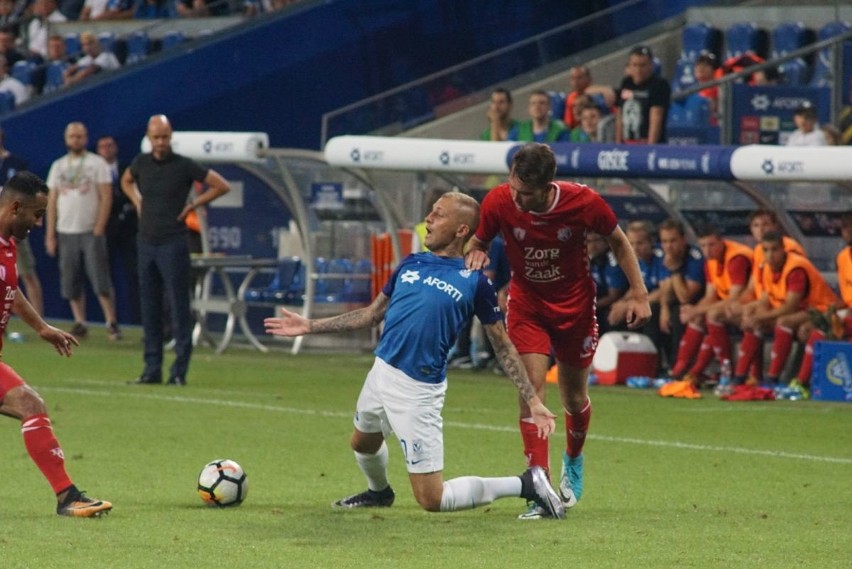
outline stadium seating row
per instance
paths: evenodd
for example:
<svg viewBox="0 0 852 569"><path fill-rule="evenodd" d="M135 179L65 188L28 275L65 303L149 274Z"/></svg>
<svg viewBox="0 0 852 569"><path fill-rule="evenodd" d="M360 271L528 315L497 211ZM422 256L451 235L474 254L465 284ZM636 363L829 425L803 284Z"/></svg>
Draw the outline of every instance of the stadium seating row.
<svg viewBox="0 0 852 569"><path fill-rule="evenodd" d="M150 55L157 52L168 50L191 39L183 31L175 30L164 33L160 38L152 38L145 30L138 30L125 37L118 37L115 33L105 32L98 35L98 39L104 51L112 52L123 65L131 65L143 61ZM11 75L33 91L52 92L63 86L63 71L69 66L69 62L57 61L46 64L41 64L28 60L20 60L13 65L10 71ZM79 34L69 34L64 37L68 56L76 58L82 54ZM0 93L0 115L14 109L14 98L10 100L6 93ZM39 74L44 74L39 82Z"/></svg>
<svg viewBox="0 0 852 569"><path fill-rule="evenodd" d="M373 267L369 259L352 260L343 258L328 259L318 258L313 261L316 278L313 302L324 303L344 302L351 303L369 303L371 299L371 282L370 277ZM267 286L262 288L252 288L246 291L245 300L254 303L301 305L304 301L307 280L306 273L306 265L297 257L286 257L279 260L278 268Z"/></svg>
<svg viewBox="0 0 852 569"><path fill-rule="evenodd" d="M799 22L783 22L769 31L760 28L753 22L742 22L731 26L723 32L705 23L695 23L685 26L682 33L682 49L676 65L673 87L675 91L682 90L694 85L693 68L696 59L703 52L711 53L723 62L750 52L764 59L778 58L817 41L825 40L842 34L850 30L850 23L833 20L815 32ZM779 68L782 83L792 85L825 86L829 80L830 64L830 49L820 50L816 57L798 58L783 63Z"/></svg>

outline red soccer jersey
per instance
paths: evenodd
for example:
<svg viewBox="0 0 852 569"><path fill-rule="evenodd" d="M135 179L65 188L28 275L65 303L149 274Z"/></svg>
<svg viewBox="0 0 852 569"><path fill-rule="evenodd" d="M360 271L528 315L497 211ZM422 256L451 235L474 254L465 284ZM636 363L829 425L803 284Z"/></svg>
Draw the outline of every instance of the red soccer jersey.
<svg viewBox="0 0 852 569"><path fill-rule="evenodd" d="M15 297L18 287L18 277L16 264L17 254L17 247L13 238L8 241L0 238L0 292L3 296L3 301L2 312L0 312L0 351L2 351L2 340L5 329L12 314L12 309Z"/></svg>
<svg viewBox="0 0 852 569"><path fill-rule="evenodd" d="M540 213L521 212L512 200L508 183L501 184L488 193L482 203L480 223L475 236L482 241L491 241L499 232L503 235L512 275L509 293L512 300L535 310L543 316L574 319L594 310L595 289L590 272L585 237L587 230L608 237L616 228L617 220L614 213L599 194L587 186L568 182L553 182L557 187L555 199L548 211Z"/></svg>

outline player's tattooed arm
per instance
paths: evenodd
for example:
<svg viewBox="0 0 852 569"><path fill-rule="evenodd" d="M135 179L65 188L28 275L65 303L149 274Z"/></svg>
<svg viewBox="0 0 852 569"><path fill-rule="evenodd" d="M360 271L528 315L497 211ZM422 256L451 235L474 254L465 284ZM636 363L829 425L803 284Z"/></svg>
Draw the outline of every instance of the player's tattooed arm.
<svg viewBox="0 0 852 569"><path fill-rule="evenodd" d="M536 397L535 389L530 382L517 350L509 339L503 322L499 321L492 324L483 326L495 352L497 360L507 375L515 385L524 401L528 403Z"/></svg>
<svg viewBox="0 0 852 569"><path fill-rule="evenodd" d="M389 298L381 292L371 305L364 308L348 312L337 316L309 321L309 333L330 333L348 331L370 327L378 325L383 319L389 303Z"/></svg>

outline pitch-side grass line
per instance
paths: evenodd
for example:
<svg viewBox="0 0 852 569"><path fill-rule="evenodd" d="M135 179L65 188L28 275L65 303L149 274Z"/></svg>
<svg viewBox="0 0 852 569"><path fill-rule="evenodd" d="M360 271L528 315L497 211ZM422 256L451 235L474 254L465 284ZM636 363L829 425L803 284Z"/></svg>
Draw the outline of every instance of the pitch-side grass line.
<svg viewBox="0 0 852 569"><path fill-rule="evenodd" d="M42 390L70 393L91 396L112 397L119 396L137 399L144 399L187 404L198 404L266 411L281 413L331 417L352 417L352 412L327 411L321 410L270 405L228 400L199 398L183 396L109 391L53 386L38 388ZM672 441L653 440L625 437L615 437L597 434L590 434L589 439L604 442L673 448L706 452L733 453L746 455L841 464L852 464L852 458L813 455L778 451L695 444ZM513 426L498 426L485 424L445 421L445 426L467 429L517 434L517 428Z"/></svg>

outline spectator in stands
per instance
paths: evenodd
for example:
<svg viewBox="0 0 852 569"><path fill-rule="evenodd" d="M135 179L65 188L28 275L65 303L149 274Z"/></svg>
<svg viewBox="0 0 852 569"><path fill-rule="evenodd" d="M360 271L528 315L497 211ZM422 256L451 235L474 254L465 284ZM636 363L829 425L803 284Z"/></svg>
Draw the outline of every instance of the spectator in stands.
<svg viewBox="0 0 852 569"><path fill-rule="evenodd" d="M639 46L631 50L628 59L626 74L616 92L616 143L655 144L666 142L666 128L668 109L670 105L671 89L669 82L665 79L654 75L653 55L649 47Z"/></svg>
<svg viewBox="0 0 852 569"><path fill-rule="evenodd" d="M778 85L781 81L781 77L777 67L772 66L761 70L755 71L752 75L750 84L754 86L767 86Z"/></svg>
<svg viewBox="0 0 852 569"><path fill-rule="evenodd" d="M114 137L108 135L98 138L96 152L107 162L112 178L112 205L107 226L107 244L110 257L110 265L113 269L113 282L115 282L115 267L122 266L126 275L127 295L126 300L133 322L139 322L140 312L138 286L137 253L136 240L138 229L138 220L134 206L121 189L120 178L124 168L118 164L119 147Z"/></svg>
<svg viewBox="0 0 852 569"><path fill-rule="evenodd" d="M134 19L156 19L177 17L177 12L174 0L136 0L134 14Z"/></svg>
<svg viewBox="0 0 852 569"><path fill-rule="evenodd" d="M612 88L604 85L593 85L590 70L584 65L573 66L569 71L569 81L570 91L567 96L563 121L568 129L572 129L580 126L580 117L576 112L577 108L575 104L578 97L585 95L591 97L593 104L597 105L603 113L603 108L610 108L614 106L616 97Z"/></svg>
<svg viewBox="0 0 852 569"><path fill-rule="evenodd" d="M774 329L774 336L769 367L766 377L767 383L777 384L791 350L798 328L809 321L809 308L824 312L832 305L837 305L837 298L820 273L807 258L801 255L787 253L784 248L782 234L772 231L764 235L761 242L767 262L760 269L757 286L759 297L744 309L742 324L744 335L735 372L735 378L738 383L746 382L749 368L761 344L760 337ZM755 383L757 378L752 378L750 383Z"/></svg>
<svg viewBox="0 0 852 569"><path fill-rule="evenodd" d="M486 113L486 117L489 121L489 125L480 135L480 140L487 141L504 141L508 139L508 135L510 131L518 126L518 122L512 118L512 108L513 104L511 92L503 88L498 88L491 92L490 101Z"/></svg>
<svg viewBox="0 0 852 569"><path fill-rule="evenodd" d="M99 20L118 20L133 19L136 8L134 0L107 0L104 12L97 18L92 18Z"/></svg>
<svg viewBox="0 0 852 569"><path fill-rule="evenodd" d="M177 14L182 17L200 17L223 16L230 14L230 4L229 0L178 0L176 4Z"/></svg>
<svg viewBox="0 0 852 569"><path fill-rule="evenodd" d="M829 124L822 124L820 127L823 133L825 139L826 145L833 146L841 144L841 134L840 130L833 125Z"/></svg>
<svg viewBox="0 0 852 569"><path fill-rule="evenodd" d="M27 47L30 53L36 55L43 57L47 57L48 29L49 24L65 22L69 19L58 9L57 0L35 0L33 7L33 18L28 27L27 36L28 40Z"/></svg>
<svg viewBox="0 0 852 569"><path fill-rule="evenodd" d="M831 338L837 340L852 340L852 209L842 214L841 219L841 235L846 245L838 254L836 258L836 265L840 295L840 304L834 309L830 309L823 315L821 328L807 322L799 328L799 337L800 341L806 342L803 358L796 378L791 381L789 387L796 389L807 397L812 373L813 361L813 346L815 342Z"/></svg>
<svg viewBox="0 0 852 569"><path fill-rule="evenodd" d="M589 104L582 107L579 113L579 125L570 131L570 141L577 143L599 142L598 129L601 117L601 111L595 104Z"/></svg>
<svg viewBox="0 0 852 569"><path fill-rule="evenodd" d="M4 28L9 27L16 30L20 22L19 15L15 13L14 8L15 8L15 4L14 0L0 0L0 28Z"/></svg>
<svg viewBox="0 0 852 569"><path fill-rule="evenodd" d="M99 20L106 12L108 0L85 0L82 10L78 19L82 21L95 20Z"/></svg>
<svg viewBox="0 0 852 569"><path fill-rule="evenodd" d="M58 0L58 7L60 12L70 21L78 20L84 5L85 0Z"/></svg>
<svg viewBox="0 0 852 569"><path fill-rule="evenodd" d="M696 82L700 84L709 82L715 80L715 72L718 66L717 59L713 53L703 50L696 60L694 66L694 74ZM696 94L708 100L710 105L711 119L711 126L718 124L717 116L718 108L719 90L718 86L711 86L703 89Z"/></svg>
<svg viewBox="0 0 852 569"><path fill-rule="evenodd" d="M810 102L806 101L794 112L794 122L797 128L790 135L786 142L786 146L823 146L827 145L824 133L819 127L816 109Z"/></svg>
<svg viewBox="0 0 852 569"><path fill-rule="evenodd" d="M0 54L4 55L10 68L18 61L19 61L25 58L16 48L17 32L15 26L4 26L0 28Z"/></svg>
<svg viewBox="0 0 852 569"><path fill-rule="evenodd" d="M671 365L674 360L674 346L678 346L685 331L680 319L680 307L687 304L692 304L698 301L704 293L706 281L703 255L698 248L688 243L683 222L671 218L660 224L658 230L663 257L658 277L660 289L660 329L671 336L671 341L663 347L666 359Z"/></svg>
<svg viewBox="0 0 852 569"><path fill-rule="evenodd" d="M4 55L0 55L0 92L4 92L11 93L14 97L16 107L27 101L30 97L30 89L20 81L9 74L9 65Z"/></svg>
<svg viewBox="0 0 852 569"><path fill-rule="evenodd" d="M42 92L44 88L47 78L47 69L52 63L59 62L71 64L77 60L67 54L67 50L65 42L61 35L51 35L48 40L48 48L47 55L36 68L33 75L33 86L37 92Z"/></svg>
<svg viewBox="0 0 852 569"><path fill-rule="evenodd" d="M19 280L24 286L27 298L34 309L42 317L44 313L44 306L42 285L36 270L36 263L29 238L17 242L18 255L17 260L17 268ZM24 159L8 151L5 147L5 135L0 127L0 189L4 186L9 179L19 172L26 171L29 167Z"/></svg>
<svg viewBox="0 0 852 569"><path fill-rule="evenodd" d="M746 52L729 58L720 65L716 72L717 78L730 74L737 73L745 69L765 62L763 58L751 51ZM753 73L744 77L744 81L750 85L755 85L755 74Z"/></svg>
<svg viewBox="0 0 852 569"><path fill-rule="evenodd" d="M531 120L521 122L509 131L508 140L527 142L535 142L542 143L562 141L567 141L570 133L562 121L551 117L551 98L545 91L537 90L530 95L528 106L528 110Z"/></svg>
<svg viewBox="0 0 852 569"><path fill-rule="evenodd" d="M46 218L45 247L49 256L58 256L62 297L69 301L75 322L71 332L76 338L86 338L88 331L86 325L86 298L83 287L83 274L87 275L97 296L106 321L108 338L115 341L121 338L116 316L112 283L109 274L109 265L105 235L112 199L111 178L108 165L99 155L87 151L87 129L81 122L70 122L65 129L65 144L69 152L52 163L47 181L50 190Z"/></svg>
<svg viewBox="0 0 852 569"><path fill-rule="evenodd" d="M726 306L738 301L747 288L751 276L753 255L751 247L723 238L720 228L707 224L698 227L696 231L700 248L706 260L706 274L707 284L705 295L696 303L683 304L680 309L680 320L687 328L679 345L676 359L671 376L691 382L694 388L700 383L704 371L714 357L722 364L726 359L730 365L733 361L730 342L725 325L733 322L726 318Z"/></svg>
<svg viewBox="0 0 852 569"><path fill-rule="evenodd" d="M116 57L113 53L107 51L103 51L97 38L92 32L84 32L80 34L81 46L84 56L79 60L67 68L63 74L65 79L65 86L74 85L99 72L119 69L121 65Z"/></svg>

